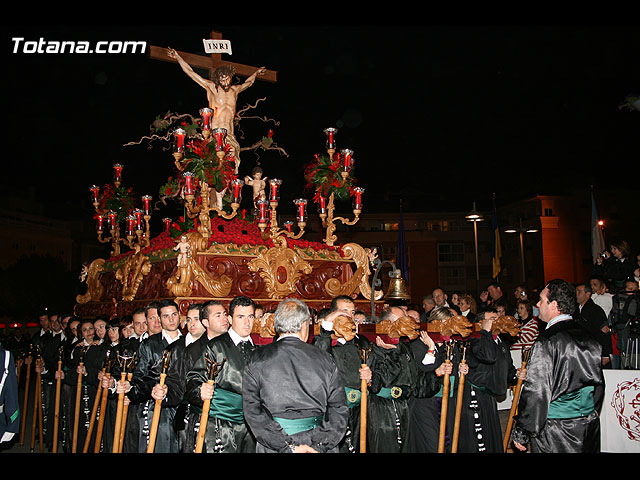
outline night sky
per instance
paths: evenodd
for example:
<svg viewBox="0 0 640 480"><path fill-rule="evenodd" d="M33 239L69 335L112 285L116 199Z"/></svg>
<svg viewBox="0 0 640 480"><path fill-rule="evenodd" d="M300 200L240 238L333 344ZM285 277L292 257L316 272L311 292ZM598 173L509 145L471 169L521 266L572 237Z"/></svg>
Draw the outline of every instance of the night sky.
<svg viewBox="0 0 640 480"><path fill-rule="evenodd" d="M406 211L469 209L476 200L479 209L490 210L493 191L499 205L536 194L563 192L567 187L635 189L640 112L619 108L629 95L640 95L640 28L631 26L511 25L275 25L273 26L212 24L172 26L122 25L71 27L36 25L5 26L2 30L4 76L2 101L4 142L3 189L35 185L40 199L62 216L64 211L90 215L88 186L110 182L113 162L124 163L124 183L133 186L136 195L156 194L168 176L174 175L172 156L159 144L150 151L145 146L122 146L147 134L152 120L168 111L194 114L206 104L205 91L184 74L178 65L147 58L146 54L123 55L35 54L13 53L13 38L88 41L143 40L150 44L204 55L202 40L214 29L231 41L233 53L227 60L278 71L278 84L259 81L237 101L240 108L266 96L253 113L277 120L279 125L248 119L239 124L246 137L240 144L251 144L272 127L276 143L290 154L287 158L275 152L242 155L241 175L247 174L258 161L269 177L283 178L283 199L303 196L303 167L324 149L324 127L338 127L337 147L354 149L358 183L365 188L365 211L397 212L401 197Z"/></svg>

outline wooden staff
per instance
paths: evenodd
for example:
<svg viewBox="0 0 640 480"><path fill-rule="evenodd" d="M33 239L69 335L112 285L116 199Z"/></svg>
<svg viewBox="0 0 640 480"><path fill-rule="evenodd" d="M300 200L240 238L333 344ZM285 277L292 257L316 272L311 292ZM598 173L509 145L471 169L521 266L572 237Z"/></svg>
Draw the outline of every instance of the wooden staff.
<svg viewBox="0 0 640 480"><path fill-rule="evenodd" d="M208 420L211 399L204 400L202 410L196 444L195 453L202 453ZM226 361L226 357L219 365L215 360L205 357L205 359L208 364L208 384L214 386L215 384L215 379Z"/></svg>
<svg viewBox="0 0 640 480"><path fill-rule="evenodd" d="M445 438L448 403L450 384L450 374L445 373L443 380L443 386L442 399L440 423L439 436L438 453L444 453ZM445 363L451 363L451 356L453 344L450 342L445 344L446 356Z"/></svg>
<svg viewBox="0 0 640 480"><path fill-rule="evenodd" d="M153 453L155 446L162 405L162 399L155 400L154 410L147 449L147 453ZM159 386L164 386L166 377L166 372L169 365L171 353L168 349L163 352L163 366L159 381Z"/></svg>
<svg viewBox="0 0 640 480"><path fill-rule="evenodd" d="M24 439L26 424L26 415L28 403L28 398L30 383L31 365L32 357L33 345L30 345L29 350L25 359L25 362L27 366L26 377L25 389L23 403L23 410L21 430L20 439L20 446L24 445ZM29 360L29 362L26 361Z"/></svg>
<svg viewBox="0 0 640 480"><path fill-rule="evenodd" d="M88 451L95 424L95 420L97 416L102 397L107 395L107 393L100 384L97 389L91 413L89 425L83 448L83 453L87 453ZM107 368L109 364L109 351L107 351L105 361L103 362L103 366L101 370L102 376L106 375ZM100 421L104 418L105 409L100 409ZM100 441L100 437L96 436L95 444L99 445Z"/></svg>
<svg viewBox="0 0 640 480"><path fill-rule="evenodd" d="M510 437L513 424L513 419L516 412L520 394L522 386L523 380L519 379L518 378L514 393L514 396L509 415L506 427L505 434L503 441L504 452L506 453L509 442ZM526 368L531 352L530 348L522 351L522 360L521 367L522 369Z"/></svg>
<svg viewBox="0 0 640 480"><path fill-rule="evenodd" d="M128 414L129 404L125 404L123 407L121 426L119 440L118 452L123 452L123 446L127 421ZM132 371L127 374L127 381L131 381L133 375Z"/></svg>
<svg viewBox="0 0 640 480"><path fill-rule="evenodd" d="M79 429L79 418L82 396L82 385L83 373L79 372L78 374L76 390L75 408L74 417L73 435L72 446L72 453L76 453L77 449L77 444ZM80 354L80 360L78 364L79 369L84 366L84 356L88 347L82 346Z"/></svg>
<svg viewBox="0 0 640 480"><path fill-rule="evenodd" d="M54 416L53 439L52 452L57 454L58 442L58 435L60 415L61 382L62 380L61 376L62 374L62 359L64 350L64 346L60 346L58 350L58 360L57 369L56 388L54 410Z"/></svg>
<svg viewBox="0 0 640 480"><path fill-rule="evenodd" d="M112 448L112 453L119 453L120 437L124 404L125 393L118 393L118 402L117 406L113 441ZM134 357L121 356L118 352L118 360L122 369L121 373L120 382L124 383L127 375L127 369Z"/></svg>
<svg viewBox="0 0 640 480"><path fill-rule="evenodd" d="M42 375L41 377L42 360L40 346L36 345L36 355L37 375L34 396L34 400L32 422L31 451L33 452L35 448L35 436L37 423L39 422L39 430L40 452L42 453L43 449L42 414Z"/></svg>
<svg viewBox="0 0 640 480"><path fill-rule="evenodd" d="M461 414L463 399L464 383L466 375L460 373L458 379L458 386L456 407L451 452L453 453L457 453L457 449L459 436ZM462 353L461 365L466 363L466 353L467 345L462 343L460 344Z"/></svg>
<svg viewBox="0 0 640 480"><path fill-rule="evenodd" d="M367 411L368 389L367 381L365 379L361 379L361 388L360 411L360 453L366 453L367 417ZM367 366L368 358L372 349L370 344L366 349L360 349L361 365L361 369Z"/></svg>
<svg viewBox="0 0 640 480"><path fill-rule="evenodd" d="M101 387L102 393L101 395L100 414L97 427L94 448L94 453L99 453L102 441L103 429L104 429L105 415L107 410L108 392L108 388ZM106 368L104 377L108 378L107 380L111 378L111 374L110 370L111 362L112 361L108 360L108 367Z"/></svg>

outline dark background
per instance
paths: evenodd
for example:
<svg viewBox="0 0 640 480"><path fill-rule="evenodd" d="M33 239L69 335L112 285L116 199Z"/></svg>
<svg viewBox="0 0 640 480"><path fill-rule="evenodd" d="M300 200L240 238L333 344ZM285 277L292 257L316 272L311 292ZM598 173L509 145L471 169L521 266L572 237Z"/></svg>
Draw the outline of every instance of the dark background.
<svg viewBox="0 0 640 480"><path fill-rule="evenodd" d="M278 121L278 126L249 119L241 121L242 145L252 144L273 127L275 141L290 155L286 158L275 151L242 155L241 176L259 162L268 177L282 177L284 200L304 196L303 167L324 149L324 127L338 126L337 145L355 150L357 182L365 188L365 211L397 212L400 197L406 211L470 209L475 200L479 209L490 210L493 192L499 205L537 194L562 193L567 187L635 189L640 112L620 109L628 95L640 94L639 27L624 25L477 25L473 24L413 25L258 25L212 24L161 26L109 23L63 26L42 24L5 26L2 33L4 73L2 103L4 141L2 187L7 190L33 185L53 216L92 215L88 186L110 182L113 162L124 163L124 184L133 186L136 195L158 195L158 187L174 173L172 157L160 147L122 146L147 134L152 120L168 111L194 114L206 104L205 92L182 72L178 65L148 58L146 54L13 54L13 36L33 40L142 40L146 43L204 55L202 41L214 29L232 42L233 54L227 60L278 71L277 84L259 81L239 97L238 108L266 97L252 113Z"/></svg>

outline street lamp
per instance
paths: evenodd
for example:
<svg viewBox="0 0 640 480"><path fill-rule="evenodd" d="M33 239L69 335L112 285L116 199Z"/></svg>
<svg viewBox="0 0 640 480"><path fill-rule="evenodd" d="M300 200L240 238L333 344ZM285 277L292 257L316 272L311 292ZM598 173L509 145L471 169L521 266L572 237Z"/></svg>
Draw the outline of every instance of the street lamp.
<svg viewBox="0 0 640 480"><path fill-rule="evenodd" d="M479 290L479 269L478 248L478 244L477 223L484 220L481 214L477 212L475 202L473 202L473 207L472 211L467 214L465 218L469 221L473 223L474 231L475 258L476 274L476 289Z"/></svg>
<svg viewBox="0 0 640 480"><path fill-rule="evenodd" d="M524 257L524 233L534 233L538 232L538 229L531 227L523 227L522 223L522 219L520 217L519 222L519 227L510 227L505 229L505 233L519 233L520 249L521 262L522 274L522 283L526 283L525 255Z"/></svg>

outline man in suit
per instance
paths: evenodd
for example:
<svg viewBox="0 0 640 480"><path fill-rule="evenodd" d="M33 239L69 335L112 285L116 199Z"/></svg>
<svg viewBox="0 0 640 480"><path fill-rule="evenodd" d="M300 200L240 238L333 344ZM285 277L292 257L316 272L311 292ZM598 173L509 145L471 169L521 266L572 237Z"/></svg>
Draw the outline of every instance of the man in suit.
<svg viewBox="0 0 640 480"><path fill-rule="evenodd" d="M245 421L242 402L242 380L245 364L255 347L251 339L251 333L255 319L255 303L249 298L244 296L234 297L229 306L229 319L230 327L228 331L217 336L206 344L187 375L186 392L186 400L193 406L201 409L205 400L211 400L205 437L204 450L208 453L220 452L225 453L254 453L256 447L254 438ZM223 364L213 386L208 383L210 362Z"/></svg>
<svg viewBox="0 0 640 480"><path fill-rule="evenodd" d="M139 405L137 414L140 428L138 442L138 450L141 454L147 451L150 431L156 399L162 399L157 388L163 365L163 355L168 346L179 339L182 335L179 329L180 317L177 304L172 300L163 300L158 303L158 312L162 328L160 332L151 335L140 343L137 356L138 360L131 381L117 382L116 393L124 392L131 402ZM173 421L175 414L175 408L163 406L154 451L158 453L178 453L178 443L173 426Z"/></svg>
<svg viewBox="0 0 640 480"><path fill-rule="evenodd" d="M605 328L608 332L608 326L607 317L604 310L592 300L592 292L590 284L582 283L576 286L576 295L578 306L574 315L575 320L582 324L585 328L591 332L594 337L602 347L602 362L603 368L608 368L610 363L610 356L612 353L612 344L610 334L605 333Z"/></svg>

